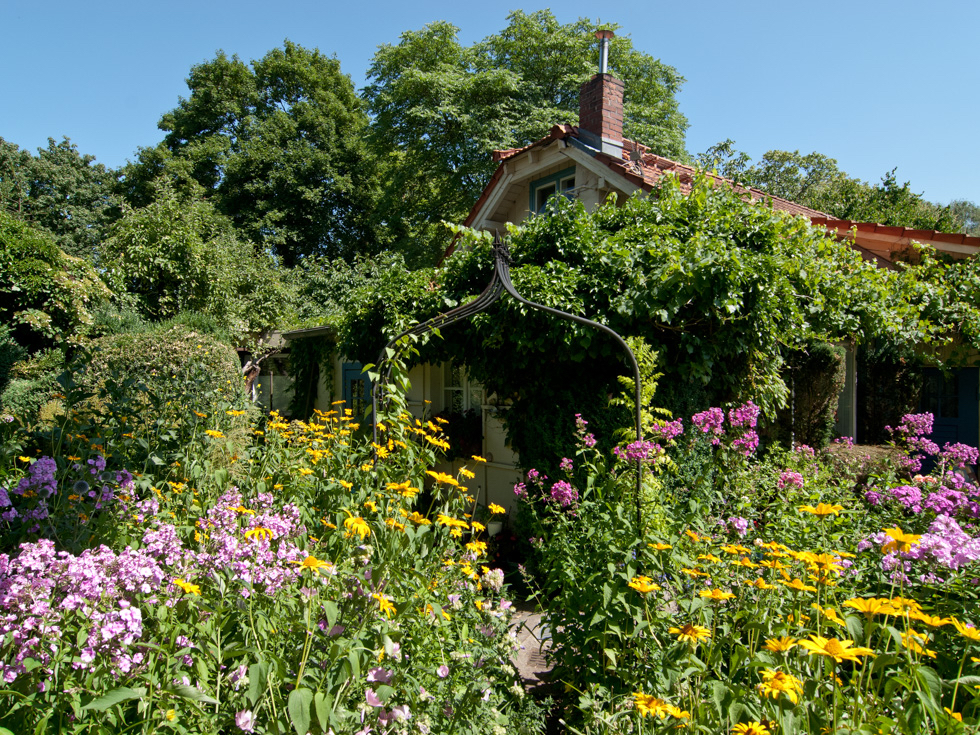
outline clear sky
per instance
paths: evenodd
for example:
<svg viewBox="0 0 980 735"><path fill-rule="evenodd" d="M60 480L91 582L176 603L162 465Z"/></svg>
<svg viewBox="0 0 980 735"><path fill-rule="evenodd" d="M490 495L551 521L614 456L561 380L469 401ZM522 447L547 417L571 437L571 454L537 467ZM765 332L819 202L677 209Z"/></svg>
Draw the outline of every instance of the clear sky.
<svg viewBox="0 0 980 735"><path fill-rule="evenodd" d="M562 23L584 17L619 24L637 48L675 67L687 79L678 101L689 122L687 149L695 154L728 137L755 159L769 149L816 151L835 158L845 172L873 183L897 166L897 177L933 201L980 200L980 149L978 145L980 4L977 0L890 1L866 0L728 0L621 0L616 3L565 0L550 6ZM0 137L34 151L51 137L68 136L81 150L109 166L118 166L163 137L155 123L187 93L185 79L192 65L211 59L218 49L251 61L288 40L338 56L344 70L360 88L377 45L397 42L399 34L437 20L454 22L467 44L503 29L508 12L518 8L531 12L549 4L320 0L280 0L276 3L247 0L88 0L0 0Z"/></svg>

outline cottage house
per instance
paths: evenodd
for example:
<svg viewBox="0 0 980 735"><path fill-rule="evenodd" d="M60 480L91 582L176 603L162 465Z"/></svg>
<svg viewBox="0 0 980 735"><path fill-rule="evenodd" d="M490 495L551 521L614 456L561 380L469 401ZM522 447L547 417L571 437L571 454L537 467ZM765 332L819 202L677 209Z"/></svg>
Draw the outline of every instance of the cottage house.
<svg viewBox="0 0 980 735"><path fill-rule="evenodd" d="M521 148L493 152L498 167L464 223L475 229L501 232L540 211L551 196L574 197L590 210L614 195L623 199L638 192L650 192L665 175L676 175L682 187L692 185L696 169L651 153L644 145L623 137L623 83L603 70L581 86L579 125L555 125L545 137ZM481 455L488 459L473 482L481 503L493 502L509 507L513 500L512 485L520 479L516 455L508 446L499 412L506 408L468 379L463 365L417 365L410 374L412 385L409 404L417 415L445 412L472 417L482 429ZM752 188L738 187L752 201L807 219L847 241L867 259L882 267L892 267L892 258L909 248L913 241L928 244L955 257L967 257L980 251L980 238L833 219L826 214ZM980 413L977 397L977 368L959 370L953 381L931 378L934 384L926 393L937 418L937 439L976 442ZM358 413L370 402L370 387L359 363L340 361L335 367L333 375L322 381L316 407L325 410L333 400L343 399ZM840 434L855 437L857 400L854 351L847 356L847 380L839 402L837 430ZM326 328L284 333L286 340L327 335Z"/></svg>

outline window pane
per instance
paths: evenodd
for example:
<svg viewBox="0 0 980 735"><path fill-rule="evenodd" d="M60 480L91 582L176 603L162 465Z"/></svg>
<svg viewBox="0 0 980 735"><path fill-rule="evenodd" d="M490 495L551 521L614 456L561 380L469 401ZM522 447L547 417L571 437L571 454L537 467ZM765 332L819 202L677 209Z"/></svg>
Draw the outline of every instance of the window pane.
<svg viewBox="0 0 980 735"><path fill-rule="evenodd" d="M958 418L959 400L959 375L955 373L948 376L943 382L941 415L945 418Z"/></svg>

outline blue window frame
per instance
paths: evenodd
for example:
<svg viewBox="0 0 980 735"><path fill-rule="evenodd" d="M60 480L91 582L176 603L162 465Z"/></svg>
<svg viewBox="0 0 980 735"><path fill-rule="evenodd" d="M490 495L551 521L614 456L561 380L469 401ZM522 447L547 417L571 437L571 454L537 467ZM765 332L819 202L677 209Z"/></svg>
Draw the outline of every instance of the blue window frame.
<svg viewBox="0 0 980 735"><path fill-rule="evenodd" d="M533 213L540 213L549 199L556 194L565 193L575 188L575 167L573 166L548 176L531 182L529 192L529 210Z"/></svg>
<svg viewBox="0 0 980 735"><path fill-rule="evenodd" d="M357 420L361 420L371 405L371 391L372 385L368 377L367 373L363 372L363 365L358 362L348 362L342 364L342 397L345 402L345 408L350 409Z"/></svg>

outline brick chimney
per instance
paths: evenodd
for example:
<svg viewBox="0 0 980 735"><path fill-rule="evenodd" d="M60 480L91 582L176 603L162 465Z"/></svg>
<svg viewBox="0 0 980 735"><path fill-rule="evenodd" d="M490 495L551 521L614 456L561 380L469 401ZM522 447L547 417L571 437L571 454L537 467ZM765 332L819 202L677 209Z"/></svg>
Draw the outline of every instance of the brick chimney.
<svg viewBox="0 0 980 735"><path fill-rule="evenodd" d="M623 99L624 83L607 72L608 46L614 34L610 31L598 31L595 36L601 41L600 72L580 87L580 109L579 126L581 139L592 147L614 156L621 157L623 145Z"/></svg>

